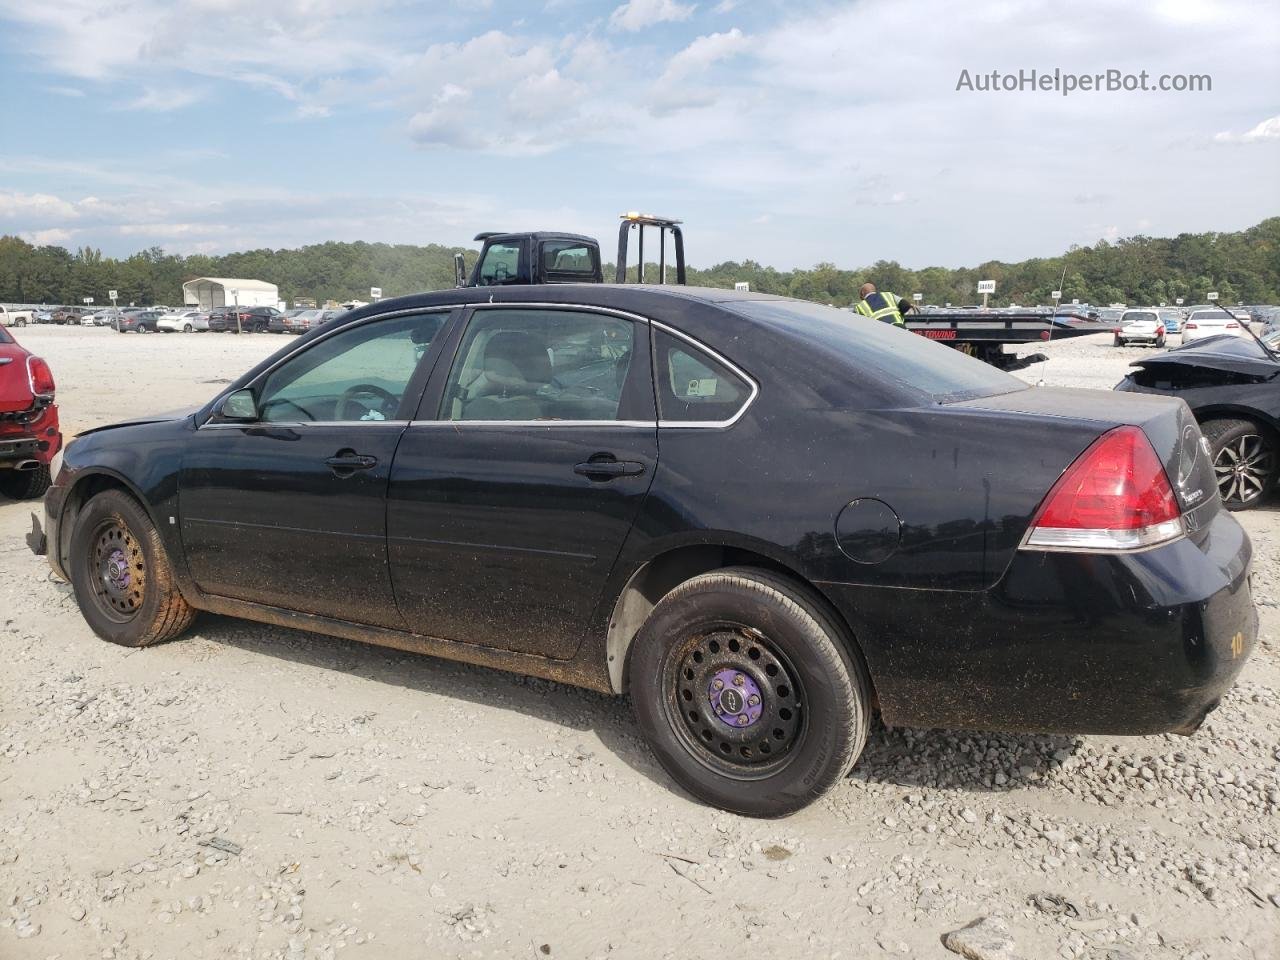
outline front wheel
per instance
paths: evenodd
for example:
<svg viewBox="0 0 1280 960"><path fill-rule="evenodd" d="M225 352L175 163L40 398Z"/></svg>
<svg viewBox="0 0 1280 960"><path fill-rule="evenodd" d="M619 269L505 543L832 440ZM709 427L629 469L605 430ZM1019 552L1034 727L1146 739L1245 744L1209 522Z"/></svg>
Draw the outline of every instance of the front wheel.
<svg viewBox="0 0 1280 960"><path fill-rule="evenodd" d="M172 569L156 529L139 503L122 490L109 490L92 498L78 514L71 538L69 571L77 602L89 626L103 639L123 646L142 647L178 636L192 624L195 611L186 603L173 580Z"/></svg>
<svg viewBox="0 0 1280 960"><path fill-rule="evenodd" d="M1260 504L1275 485L1280 458L1275 435L1251 421L1234 419L1209 420L1202 425L1203 432L1210 445L1216 479L1224 505L1234 511L1250 509Z"/></svg>
<svg viewBox="0 0 1280 960"><path fill-rule="evenodd" d="M630 689L640 727L661 765L686 791L714 806L749 816L781 817L805 807L833 787L848 771L863 749L870 724L871 685L860 659L821 602L807 590L781 576L754 568L728 568L692 578L668 593L653 610L633 644L629 665Z"/></svg>

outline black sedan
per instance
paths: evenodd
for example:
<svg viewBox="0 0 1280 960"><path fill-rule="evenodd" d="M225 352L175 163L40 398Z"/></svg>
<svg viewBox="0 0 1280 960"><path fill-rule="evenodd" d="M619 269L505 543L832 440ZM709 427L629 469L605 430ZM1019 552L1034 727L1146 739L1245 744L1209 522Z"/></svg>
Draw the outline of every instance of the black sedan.
<svg viewBox="0 0 1280 960"><path fill-rule="evenodd" d="M1275 487L1280 471L1280 330L1261 339L1225 335L1194 341L1187 346L1134 362L1135 369L1115 389L1127 392L1163 394L1182 398L1191 407L1210 445L1221 496L1229 510L1249 509L1263 503Z"/></svg>
<svg viewBox="0 0 1280 960"><path fill-rule="evenodd" d="M92 429L72 442L45 502L47 535L32 540L71 583L86 620L103 639L135 648L181 635L199 609L502 668L631 696L641 728L666 771L696 797L741 813L774 817L802 808L840 780L861 753L875 708L888 724L1131 734L1192 731L1230 686L1255 642L1250 540L1222 505L1198 428L1185 404L1168 398L1035 388L947 347L841 310L757 294L669 287L566 285L453 290L384 301L354 311L287 344L192 415Z"/></svg>

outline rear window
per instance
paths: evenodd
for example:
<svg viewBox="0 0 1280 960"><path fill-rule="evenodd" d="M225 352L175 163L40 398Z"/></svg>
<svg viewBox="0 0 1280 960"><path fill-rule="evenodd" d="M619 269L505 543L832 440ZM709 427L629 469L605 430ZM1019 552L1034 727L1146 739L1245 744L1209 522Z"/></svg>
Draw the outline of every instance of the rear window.
<svg viewBox="0 0 1280 960"><path fill-rule="evenodd" d="M1222 310L1204 310L1193 312L1189 319L1198 321L1211 320L1220 320L1229 321L1236 320L1234 316Z"/></svg>
<svg viewBox="0 0 1280 960"><path fill-rule="evenodd" d="M864 369L941 403L1009 393L1028 388L1024 382L985 363L899 327L860 316L849 311L793 300L741 300L720 303L724 308L812 341L817 348L841 358L853 367Z"/></svg>
<svg viewBox="0 0 1280 960"><path fill-rule="evenodd" d="M1155 312L1141 311L1129 311L1124 314L1122 321L1127 323L1143 321L1158 322L1158 316Z"/></svg>
<svg viewBox="0 0 1280 960"><path fill-rule="evenodd" d="M543 272L547 277L559 280L575 280L592 281L595 275L597 253L593 248L580 241L558 240L551 240L542 242L541 253Z"/></svg>

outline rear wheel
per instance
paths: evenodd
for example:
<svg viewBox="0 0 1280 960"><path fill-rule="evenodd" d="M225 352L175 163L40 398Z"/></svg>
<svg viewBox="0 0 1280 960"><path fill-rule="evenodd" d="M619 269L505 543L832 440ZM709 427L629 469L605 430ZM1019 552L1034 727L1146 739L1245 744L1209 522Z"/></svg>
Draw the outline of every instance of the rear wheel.
<svg viewBox="0 0 1280 960"><path fill-rule="evenodd" d="M805 807L833 787L855 762L865 743L870 723L871 686L857 654L846 647L841 631L816 597L782 576L752 568L731 568L697 576L674 589L656 605L633 645L629 671L631 693L639 724L661 765L682 787L703 801L740 814L764 817L784 816Z"/></svg>
<svg viewBox="0 0 1280 960"><path fill-rule="evenodd" d="M15 500L27 500L42 496L52 483L49 465L42 464L33 470L0 470L0 494Z"/></svg>
<svg viewBox="0 0 1280 960"><path fill-rule="evenodd" d="M1275 436L1271 432L1248 420L1222 419L1208 421L1201 426L1211 448L1216 479L1223 502L1230 511L1250 509L1260 504L1275 485L1280 456Z"/></svg>
<svg viewBox="0 0 1280 960"><path fill-rule="evenodd" d="M122 490L109 490L92 498L80 511L72 533L69 572L77 601L88 624L102 639L125 646L142 647L177 636L186 630L194 619L194 610L186 603L174 583L172 569L156 529L138 502Z"/></svg>

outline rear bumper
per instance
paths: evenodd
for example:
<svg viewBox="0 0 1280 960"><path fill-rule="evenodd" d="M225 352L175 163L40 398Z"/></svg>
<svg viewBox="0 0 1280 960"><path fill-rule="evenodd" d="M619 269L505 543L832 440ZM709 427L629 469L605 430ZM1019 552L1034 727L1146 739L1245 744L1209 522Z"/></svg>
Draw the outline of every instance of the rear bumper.
<svg viewBox="0 0 1280 960"><path fill-rule="evenodd" d="M7 469L29 460L35 460L42 464L49 464L62 446L57 404L51 404L41 410L33 420L17 425L14 421L0 420L0 469ZM15 425L20 429L10 432Z"/></svg>
<svg viewBox="0 0 1280 960"><path fill-rule="evenodd" d="M33 531L33 537L43 550L37 548L37 544L28 539L28 544L37 555L46 554L52 571L64 580L69 580L63 565L62 551L61 522L68 487L57 484L55 477L55 482L45 494L44 501L43 528ZM40 527L33 514L33 526Z"/></svg>
<svg viewBox="0 0 1280 960"><path fill-rule="evenodd" d="M1192 730L1230 688L1256 642L1257 620L1249 583L1252 549L1246 533L1230 515L1221 510L1197 544L1186 538L1146 552L1111 556L1020 551L997 587L980 594L874 590L823 583L822 587L852 623L866 657L885 719L889 724L1054 733L1149 734Z"/></svg>

